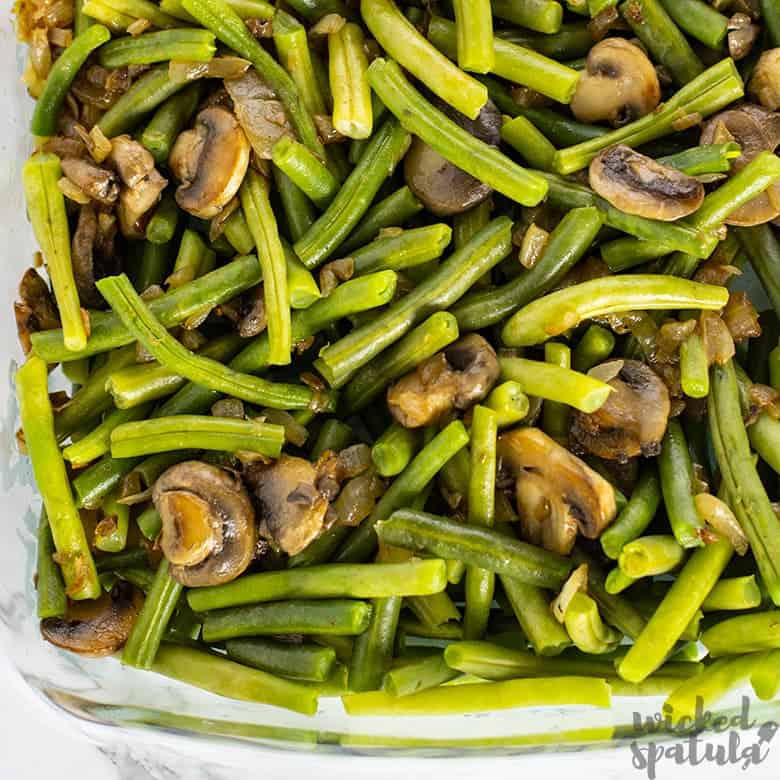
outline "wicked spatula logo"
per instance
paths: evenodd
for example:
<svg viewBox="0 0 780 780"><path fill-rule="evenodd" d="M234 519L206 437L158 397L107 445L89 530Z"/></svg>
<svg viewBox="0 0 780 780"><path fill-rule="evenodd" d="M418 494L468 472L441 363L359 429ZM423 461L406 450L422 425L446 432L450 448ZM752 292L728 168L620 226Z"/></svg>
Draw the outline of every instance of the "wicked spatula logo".
<svg viewBox="0 0 780 780"><path fill-rule="evenodd" d="M633 717L637 739L631 743L632 763L637 770L645 772L649 780L655 780L663 764L689 765L712 764L720 766L734 766L743 770L765 762L779 725L773 721L759 722L750 716L750 700L743 696L740 713L731 716L715 715L704 708L702 698L697 698L694 716L681 718L677 723L672 723L671 712L666 709L647 718L636 712Z"/></svg>

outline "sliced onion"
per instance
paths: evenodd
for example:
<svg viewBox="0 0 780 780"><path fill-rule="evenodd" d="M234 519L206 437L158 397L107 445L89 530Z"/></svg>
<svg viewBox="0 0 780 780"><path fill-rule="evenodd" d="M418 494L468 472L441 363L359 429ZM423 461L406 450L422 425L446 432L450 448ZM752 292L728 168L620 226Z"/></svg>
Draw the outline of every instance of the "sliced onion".
<svg viewBox="0 0 780 780"><path fill-rule="evenodd" d="M723 366L735 353L734 341L728 329L718 313L710 311L705 311L700 314L699 328L707 356L709 365L716 363Z"/></svg>
<svg viewBox="0 0 780 780"><path fill-rule="evenodd" d="M723 311L723 320L735 342L750 338L761 336L761 328L757 311L752 304L746 292L738 291L730 294L729 299Z"/></svg>
<svg viewBox="0 0 780 780"><path fill-rule="evenodd" d="M549 240L550 233L534 223L531 223L525 232L523 236L518 257L520 264L529 269L533 267L542 255Z"/></svg>
<svg viewBox="0 0 780 780"><path fill-rule="evenodd" d="M587 563L583 563L572 572L564 584L559 594L551 604L551 609L553 614L558 621L563 624L566 612L571 601L575 594L579 592L587 593L588 573L588 567Z"/></svg>
<svg viewBox="0 0 780 780"><path fill-rule="evenodd" d="M726 503L709 493L699 493L694 498L696 509L702 520L719 534L729 540L738 554L743 557L749 549L749 542L735 515Z"/></svg>

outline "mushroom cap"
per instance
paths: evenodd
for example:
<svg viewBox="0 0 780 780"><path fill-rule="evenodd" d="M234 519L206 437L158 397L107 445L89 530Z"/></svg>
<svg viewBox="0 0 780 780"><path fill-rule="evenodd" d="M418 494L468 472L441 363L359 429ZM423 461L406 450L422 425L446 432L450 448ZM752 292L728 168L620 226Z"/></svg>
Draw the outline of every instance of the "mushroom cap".
<svg viewBox="0 0 780 780"><path fill-rule="evenodd" d="M103 593L98 599L90 601L69 601L64 618L47 618L41 621L40 630L44 639L61 648L84 655L93 656L111 655L123 647L142 607L144 599L143 594L130 583L119 580L109 593Z"/></svg>
<svg viewBox="0 0 780 780"><path fill-rule="evenodd" d="M111 205L115 203L119 195L119 187L116 176L113 172L100 167L92 161L83 158L67 157L61 160L62 171L69 180L75 184L91 198L105 205Z"/></svg>
<svg viewBox="0 0 780 780"><path fill-rule="evenodd" d="M780 114L752 104L744 104L740 107L721 112L710 118L703 127L700 140L701 145L733 140L740 144L743 153L732 163L731 175L742 169L762 151L774 151L780 143ZM762 224L775 218L780 214L780 183L776 182L765 191L734 211L725 222L730 225L747 226Z"/></svg>
<svg viewBox="0 0 780 780"><path fill-rule="evenodd" d="M227 205L236 194L247 171L251 147L243 130L233 114L222 106L210 106L197 115L194 129L180 133L169 156L169 166L176 177L182 182L176 192L176 201L181 208L194 216L204 219L212 219Z"/></svg>
<svg viewBox="0 0 780 780"><path fill-rule="evenodd" d="M671 409L668 389L660 377L649 367L640 361L619 359L606 362L591 369L588 373L610 385L614 389L600 409L590 414L573 410L570 435L584 449L601 458L623 462L640 455L647 457L658 455Z"/></svg>
<svg viewBox="0 0 780 780"><path fill-rule="evenodd" d="M581 76L570 105L573 114L580 121L588 123L608 121L614 126L620 126L649 114L659 105L661 94L659 80L652 63L640 48L622 38L615 37L604 39L591 48L585 62L585 68Z"/></svg>
<svg viewBox="0 0 780 780"><path fill-rule="evenodd" d="M499 376L500 368L496 355L491 345L479 334L469 334L422 363L413 371L402 377L387 390L387 401L391 414L404 427L413 428L432 424L444 414L454 409L462 410L485 397Z"/></svg>
<svg viewBox="0 0 780 780"><path fill-rule="evenodd" d="M517 507L520 523L521 536L531 543L562 555L569 555L575 543L578 529L576 518L570 511L561 494L553 492L548 482L541 474L523 470L517 477L515 488Z"/></svg>
<svg viewBox="0 0 780 780"><path fill-rule="evenodd" d="M614 206L624 212L662 221L673 221L696 211L704 199L704 188L701 182L670 167L663 165L623 144L618 144L605 149L592 160L589 169L589 180L591 188Z"/></svg>
<svg viewBox="0 0 780 780"><path fill-rule="evenodd" d="M259 534L290 555L300 552L322 532L329 503L328 499L317 486L318 472L312 463L302 458L283 454L272 466L260 472L257 478L255 493L259 509Z"/></svg>
<svg viewBox="0 0 780 780"><path fill-rule="evenodd" d="M748 91L750 95L755 97L764 108L775 111L780 107L780 48L773 48L763 52L755 66L748 85Z"/></svg>
<svg viewBox="0 0 780 780"><path fill-rule="evenodd" d="M404 159L404 176L409 187L431 212L439 216L447 216L463 212L479 204L491 194L492 188L473 177L447 160L420 139L415 137ZM500 141L501 114L489 99L473 121L437 99L435 104L460 126L476 137L492 145L497 145Z"/></svg>
<svg viewBox="0 0 780 780"><path fill-rule="evenodd" d="M588 538L597 538L614 519L616 512L614 489L607 481L576 456L537 428L521 427L503 434L498 439L497 453L504 467L508 467L515 475L519 483L527 481L529 472L539 479L529 484L517 485L518 497L527 505L539 506L539 498L533 499L534 494L540 494L544 482L549 510L543 522L554 524L554 528L541 530L541 541L559 545L553 551L560 552L570 543L572 520L576 521L577 529ZM565 504L565 510L560 506L559 501Z"/></svg>
<svg viewBox="0 0 780 780"><path fill-rule="evenodd" d="M243 572L252 560L256 538L254 510L249 495L238 478L220 468L198 461L186 461L170 467L156 481L153 491L153 502L162 519L161 548L171 564L171 576L185 586L196 587L221 584L233 580Z"/></svg>

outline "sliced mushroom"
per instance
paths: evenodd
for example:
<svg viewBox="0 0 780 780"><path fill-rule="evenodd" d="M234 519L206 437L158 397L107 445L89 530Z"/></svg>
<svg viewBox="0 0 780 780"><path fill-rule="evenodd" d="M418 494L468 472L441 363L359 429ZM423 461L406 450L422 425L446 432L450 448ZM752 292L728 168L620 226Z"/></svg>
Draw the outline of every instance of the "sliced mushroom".
<svg viewBox="0 0 780 780"><path fill-rule="evenodd" d="M469 334L422 363L412 372L404 376L388 389L387 400L391 414L404 427L413 428L432 424L453 408L463 410L485 397L498 377L500 370L496 355L490 344L479 334Z"/></svg>
<svg viewBox="0 0 780 780"><path fill-rule="evenodd" d="M243 338L250 338L258 335L267 328L267 318L264 300L264 290L262 282L242 295L237 326L238 334Z"/></svg>
<svg viewBox="0 0 780 780"><path fill-rule="evenodd" d="M776 111L780 106L780 48L775 48L764 51L761 55L754 69L748 85L748 92L755 97L762 106L772 111Z"/></svg>
<svg viewBox="0 0 780 780"><path fill-rule="evenodd" d="M570 105L572 112L579 121L590 123L606 121L616 127L623 125L651 113L659 104L661 95L658 77L653 64L639 47L622 38L612 37L601 41L591 48L585 62L585 66Z"/></svg>
<svg viewBox="0 0 780 780"><path fill-rule="evenodd" d="M92 601L69 601L64 618L47 618L41 621L40 631L44 639L61 648L84 655L93 656L111 655L123 647L142 607L144 599L141 591L125 581L119 581L109 592Z"/></svg>
<svg viewBox="0 0 780 780"><path fill-rule="evenodd" d="M518 510L527 539L559 554L567 554L572 550L577 530L587 538L596 539L613 520L616 513L614 490L608 482L576 456L537 428L525 427L500 435L498 442L498 453L502 466L515 474Z"/></svg>
<svg viewBox="0 0 780 780"><path fill-rule="evenodd" d="M701 182L635 151L626 145L618 144L603 151L592 160L589 170L589 181L592 188L614 206L624 212L662 221L673 221L696 211L704 199L704 188Z"/></svg>
<svg viewBox="0 0 780 780"><path fill-rule="evenodd" d="M313 464L302 458L282 454L276 462L258 475L255 492L259 510L259 535L290 555L294 555L302 550L322 532L329 505L329 496L322 491L318 483L319 473Z"/></svg>
<svg viewBox="0 0 780 780"><path fill-rule="evenodd" d="M585 450L601 458L623 462L640 455L647 457L659 454L670 413L670 397L666 386L660 377L645 364L639 361L620 359L600 364L589 371L589 375L608 383L613 389L603 406L595 412L588 414L574 410L570 435Z"/></svg>
<svg viewBox="0 0 780 780"><path fill-rule="evenodd" d="M31 334L39 331L52 329L60 327L59 313L53 295L43 278L33 268L29 268L23 275L19 288L19 299L14 304L14 309L18 338L25 354L29 353L32 347Z"/></svg>
<svg viewBox="0 0 780 780"><path fill-rule="evenodd" d="M451 163L416 137L404 159L404 172L406 183L431 212L439 216L447 216L463 212L484 201L493 192L490 187ZM500 142L501 113L489 99L475 120L471 120L440 101L435 101L437 106L460 126L479 139L494 146Z"/></svg>
<svg viewBox="0 0 780 780"><path fill-rule="evenodd" d="M119 195L119 186L116 175L86 159L70 157L61 160L61 166L65 176L91 198L105 205L111 205L116 202Z"/></svg>
<svg viewBox="0 0 780 780"><path fill-rule="evenodd" d="M221 584L233 580L243 572L252 560L256 540L255 515L249 495L238 478L220 468L198 461L185 461L170 468L160 476L154 486L153 501L162 519L161 546L164 554L171 564L171 576L186 587L196 587Z"/></svg>
<svg viewBox="0 0 780 780"><path fill-rule="evenodd" d="M91 204L86 204L80 208L77 227L73 235L71 252L74 277L78 293L82 306L90 308L98 308L105 304L95 285L94 260L93 254L98 231L98 220L94 208Z"/></svg>
<svg viewBox="0 0 780 780"><path fill-rule="evenodd" d="M752 104L744 104L738 108L724 111L710 118L703 128L700 143L707 144L735 141L741 145L742 154L732 163L731 175L741 170L762 151L774 151L780 143L780 114ZM733 212L725 222L730 225L747 226L762 224L775 218L780 214L780 183L776 183L768 189Z"/></svg>
<svg viewBox="0 0 780 780"><path fill-rule="evenodd" d="M185 131L178 136L169 158L169 166L176 177L182 182L176 192L176 201L182 209L199 218L210 219L217 215L231 200L236 194L248 168L250 147L247 138L233 114L224 108L213 106L203 110L197 115L194 129Z"/></svg>

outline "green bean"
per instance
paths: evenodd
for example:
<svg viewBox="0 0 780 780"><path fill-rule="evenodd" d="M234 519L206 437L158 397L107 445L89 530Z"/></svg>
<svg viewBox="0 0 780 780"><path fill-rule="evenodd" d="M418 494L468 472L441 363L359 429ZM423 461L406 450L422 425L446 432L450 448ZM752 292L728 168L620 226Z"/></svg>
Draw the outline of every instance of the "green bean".
<svg viewBox="0 0 780 780"><path fill-rule="evenodd" d="M331 172L314 155L308 148L288 136L282 136L273 147L272 156L274 164L303 192L317 205L321 208L325 208L338 189L338 182Z"/></svg>
<svg viewBox="0 0 780 780"><path fill-rule="evenodd" d="M424 560L399 563L347 564L331 564L246 575L228 584L195 589L188 591L188 600L191 607L198 612L263 602L297 598L305 599L330 598L385 598L393 596L426 595L441 592L446 586L446 570L443 562L438 560Z"/></svg>
<svg viewBox="0 0 780 780"><path fill-rule="evenodd" d="M326 105L313 68L306 30L294 17L280 9L276 11L273 20L273 38L279 60L295 82L305 107L313 116L326 114Z"/></svg>
<svg viewBox="0 0 780 780"><path fill-rule="evenodd" d="M497 424L495 412L477 404L473 409L471 433L471 462L468 492L468 523L478 526L492 527L495 515L496 450ZM482 637L486 630L494 593L495 573L475 566L466 566L465 585L464 638L473 639Z"/></svg>
<svg viewBox="0 0 780 780"><path fill-rule="evenodd" d="M138 547L121 550L120 552L102 554L96 561L96 568L99 573L121 570L127 568L146 568L149 564L149 553L145 548Z"/></svg>
<svg viewBox="0 0 780 780"><path fill-rule="evenodd" d="M630 576L618 567L609 571L605 579L605 587L608 593L615 595L620 593L635 583L637 578Z"/></svg>
<svg viewBox="0 0 780 780"><path fill-rule="evenodd" d="M114 490L103 503L102 510L103 518L110 521L104 524L102 520L95 529L94 546L99 550L109 553L119 553L126 547L129 524L130 507L119 502L119 493Z"/></svg>
<svg viewBox="0 0 780 780"><path fill-rule="evenodd" d="M682 388L686 395L693 398L705 398L709 392L709 370L706 353L702 339L698 334L693 333L680 346L680 364Z"/></svg>
<svg viewBox="0 0 780 780"><path fill-rule="evenodd" d="M128 366L111 372L104 384L118 409L128 410L150 401L169 396L186 384L186 380L171 369L156 362ZM242 341L237 334L229 333L205 345L198 354L223 362L233 357L241 347Z"/></svg>
<svg viewBox="0 0 780 780"><path fill-rule="evenodd" d="M552 0L494 0L491 4L493 12L499 18L519 25L528 29L548 34L556 33L560 30L563 14L561 4Z"/></svg>
<svg viewBox="0 0 780 780"><path fill-rule="evenodd" d="M111 434L111 453L114 458L128 458L191 448L232 452L242 451L255 452L273 458L279 457L284 441L284 429L278 425L235 418L222 418L194 415L178 415L125 423L115 428Z"/></svg>
<svg viewBox="0 0 780 780"><path fill-rule="evenodd" d="M110 39L110 32L105 26L95 24L89 27L83 32L75 37L58 58L53 63L40 96L37 98L31 122L31 132L37 136L50 136L56 134L57 122L61 109L73 81L82 66L92 52Z"/></svg>
<svg viewBox="0 0 780 780"><path fill-rule="evenodd" d="M611 331L594 323L588 327L572 353L572 366L577 372L585 373L608 358L615 348L615 338Z"/></svg>
<svg viewBox="0 0 780 780"><path fill-rule="evenodd" d="M470 239L490 222L493 207L492 200L488 198L467 211L454 215L453 220L454 244L456 250L465 245Z"/></svg>
<svg viewBox="0 0 780 780"><path fill-rule="evenodd" d="M107 494L120 483L121 479L132 470L139 463L141 459L115 459L107 454L98 461L82 471L73 480L72 485L79 508L94 509L99 507Z"/></svg>
<svg viewBox="0 0 780 780"><path fill-rule="evenodd" d="M772 0L759 0L762 18L766 27L769 40L773 46L780 47L780 11Z"/></svg>
<svg viewBox="0 0 780 780"><path fill-rule="evenodd" d="M287 224L287 235L293 242L297 241L309 230L316 220L316 214L313 204L300 188L281 170L277 166L272 166L274 180ZM232 217L225 223L225 234L228 239L238 251L245 251L238 246L254 245L241 212L236 212L239 216L231 223ZM242 227L247 229L245 235Z"/></svg>
<svg viewBox="0 0 780 780"><path fill-rule="evenodd" d="M169 15L161 11L157 5L149 0L100 0L102 4L134 19L147 19L155 26L159 28L171 27L176 25L176 20Z"/></svg>
<svg viewBox="0 0 780 780"><path fill-rule="evenodd" d="M259 283L262 277L257 260L253 255L239 258L194 281L149 302L149 311L168 329L203 311L204 306L213 307L232 299L247 289ZM62 331L57 329L39 332L32 337L34 352L49 363L82 358L110 350L133 342L135 338L116 313L91 314L91 332L86 347L76 352L67 350L64 345Z"/></svg>
<svg viewBox="0 0 780 780"><path fill-rule="evenodd" d="M750 681L753 688L759 699L769 701L775 698L780 688L780 650L771 650L761 654L752 670Z"/></svg>
<svg viewBox="0 0 780 780"><path fill-rule="evenodd" d="M711 115L743 96L744 90L742 81L732 60L727 58L706 70L681 88L656 111L599 137L579 143L557 152L554 162L555 171L565 174L572 173L587 166L600 151L617 143L625 143L631 146L638 146L671 133L679 116L699 113L704 117Z"/></svg>
<svg viewBox="0 0 780 780"><path fill-rule="evenodd" d="M776 313L780 314L780 258L780 244L768 225L760 225L749 228L739 228L735 230L740 244L748 256L752 267L759 279Z"/></svg>
<svg viewBox="0 0 780 780"><path fill-rule="evenodd" d="M169 77L167 65L160 65L148 71L135 81L132 85L99 120L98 126L108 138L112 138L134 128L145 115L153 111L170 97L184 88L188 82L173 81Z"/></svg>
<svg viewBox="0 0 780 780"><path fill-rule="evenodd" d="M721 538L694 551L643 630L617 668L620 677L631 682L641 682L659 667L700 607L725 568L733 553L733 548L727 540Z"/></svg>
<svg viewBox="0 0 780 780"><path fill-rule="evenodd" d="M335 130L345 137L356 139L367 139L372 133L373 121L371 93L366 74L368 63L364 50L364 37L361 27L353 23L347 23L338 30L328 35L329 77L333 103L332 119Z"/></svg>
<svg viewBox="0 0 780 780"><path fill-rule="evenodd" d="M521 84L557 101L565 104L570 103L580 77L579 72L537 52L496 36L493 41L494 55L493 73L514 83ZM456 26L448 20L434 16L429 23L428 36L433 44L451 58L456 55L457 47Z"/></svg>
<svg viewBox="0 0 780 780"><path fill-rule="evenodd" d="M317 691L302 684L286 680L257 669L252 669L214 654L182 645L164 644L159 650L151 667L152 671L229 698L274 705L307 715L314 715L317 709Z"/></svg>
<svg viewBox="0 0 780 780"><path fill-rule="evenodd" d="M438 310L447 309L479 278L508 254L511 246L511 223L506 217L502 217L495 220L473 237L469 243L453 254L411 292L396 302L371 322L355 329L342 339L324 349L315 365L332 387L341 387L361 368L384 349L397 341L422 319Z"/></svg>
<svg viewBox="0 0 780 780"><path fill-rule="evenodd" d="M731 169L732 161L741 155L741 147L735 142L726 142L726 143L703 145L697 146L672 155L658 158L657 162L674 168L690 176L719 173L728 173Z"/></svg>
<svg viewBox="0 0 780 780"><path fill-rule="evenodd" d="M529 346L543 342L576 326L583 320L616 312L677 308L688 309L718 310L724 306L729 294L723 287L656 275L631 275L627 274L580 283L537 299L513 315L502 330L502 341L511 346Z"/></svg>
<svg viewBox="0 0 780 780"><path fill-rule="evenodd" d="M64 376L74 385L74 390L79 389L87 383L89 378L89 370L90 368L88 359L83 359L79 361L73 361L63 364L62 368Z"/></svg>
<svg viewBox="0 0 780 780"><path fill-rule="evenodd" d="M431 104L408 82L395 62L379 58L373 61L368 71L369 82L389 111L395 115L407 130L420 138L446 159L513 200L525 206L537 205L547 193L547 186L537 173L523 169L493 147L471 135Z"/></svg>
<svg viewBox="0 0 780 780"><path fill-rule="evenodd" d="M495 62L493 43L493 34L492 11L490 0L453 0L453 7L457 31L457 63L463 70L486 73L493 69Z"/></svg>
<svg viewBox="0 0 780 780"><path fill-rule="evenodd" d="M98 598L100 587L92 557L79 514L75 506L65 466L55 438L53 415L47 387L47 365L39 358L32 355L16 374L16 385L22 429L38 490L42 497L68 596L76 600Z"/></svg>
<svg viewBox="0 0 780 780"><path fill-rule="evenodd" d="M672 724L680 727L693 725L699 717L698 713L709 710L717 701L731 690L748 681L761 658L760 653L732 658L725 658L717 661L707 667L704 672L684 682L669 695L663 706Z"/></svg>
<svg viewBox="0 0 780 780"><path fill-rule="evenodd" d="M74 35L78 36L94 24L94 21L83 13L84 0L75 0L73 12L74 12L73 29Z"/></svg>
<svg viewBox="0 0 780 780"><path fill-rule="evenodd" d="M642 469L636 485L627 504L614 521L600 536L601 547L606 555L616 561L621 551L626 544L639 537L648 526L656 514L661 498L661 490L659 478L654 467L647 463Z"/></svg>
<svg viewBox="0 0 780 780"><path fill-rule="evenodd" d="M172 272L165 281L169 290L189 283L199 276L203 275L200 270L205 261L208 248L202 237L194 229L186 229L182 236Z"/></svg>
<svg viewBox="0 0 780 780"><path fill-rule="evenodd" d="M595 600L586 594L578 591L571 599L566 609L564 620L566 630L575 646L583 652L591 654L601 654L610 652L616 648L622 638L621 632L603 623Z"/></svg>
<svg viewBox="0 0 780 780"><path fill-rule="evenodd" d="M172 255L174 247L172 241L165 244L155 244L146 240L142 246L141 256L136 265L128 270L136 290L142 293L148 288L155 285L161 286L170 272Z"/></svg>
<svg viewBox="0 0 780 780"><path fill-rule="evenodd" d="M377 238L370 243L350 253L354 263L354 274L358 275L386 268L400 270L417 266L440 257L451 241L452 229L444 223L431 225L395 232L390 232Z"/></svg>
<svg viewBox="0 0 780 780"><path fill-rule="evenodd" d="M443 100L471 119L475 119L487 100L487 90L477 81L460 70L426 40L412 24L402 14L392 0L361 0L361 11L363 20L384 51ZM387 104L380 92L380 98Z"/></svg>
<svg viewBox="0 0 780 780"><path fill-rule="evenodd" d="M166 192L148 222L145 233L146 240L154 244L166 244L173 239L177 228L180 213L172 192Z"/></svg>
<svg viewBox="0 0 780 780"><path fill-rule="evenodd" d="M212 31L221 42L238 53L242 57L249 60L262 78L281 101L302 143L320 157L324 157L324 149L311 116L306 109L296 84L280 64L263 47L251 34L241 18L224 0L182 0L182 4L187 12L197 19L202 26Z"/></svg>
<svg viewBox="0 0 780 780"><path fill-rule="evenodd" d="M604 128L593 125L586 125L564 116L552 109L535 107L531 108L521 107L515 103L509 104L504 101L512 99L510 94L503 96L492 82L488 82L492 100L501 102L501 111L513 117L522 116L531 121L538 130L556 147L564 147L600 137L607 132ZM587 37L590 46L591 41L589 33Z"/></svg>
<svg viewBox="0 0 780 780"><path fill-rule="evenodd" d="M529 395L569 405L587 413L591 413L597 410L604 404L612 389L605 383L590 376L551 364L520 358L501 357L499 361L501 366L501 379L519 382L525 392Z"/></svg>
<svg viewBox="0 0 780 780"><path fill-rule="evenodd" d="M64 616L67 604L66 590L61 570L54 559L55 547L52 532L48 522L45 509L42 509L37 534L37 559L35 583L37 598L37 617L41 619Z"/></svg>
<svg viewBox="0 0 780 780"><path fill-rule="evenodd" d="M388 517L396 510L408 504L421 493L446 462L468 442L468 435L462 423L456 420L445 427L419 452L407 467L393 482L376 505L373 511L347 539L337 553L335 560L339 562L351 562L364 559L371 554L376 547L377 539L375 528L382 521L386 522ZM452 555L444 558L458 558Z"/></svg>
<svg viewBox="0 0 780 780"><path fill-rule="evenodd" d="M364 367L346 386L342 401L344 408L357 413L367 407L391 382L412 370L419 364L456 340L459 334L456 321L452 315L442 311L433 314L402 338L396 344L380 354Z"/></svg>
<svg viewBox="0 0 780 780"><path fill-rule="evenodd" d="M152 669L165 631L182 594L183 588L170 574L168 561L164 557L158 566L152 586L127 640L121 657L123 664L143 669Z"/></svg>
<svg viewBox="0 0 780 780"><path fill-rule="evenodd" d="M383 542L435 554L445 558L462 560L468 564L479 566L499 574L505 574L527 583L545 587L559 587L567 575L571 565L566 559L542 549L507 537L493 530L462 525L431 514L410 510L397 510L387 519L377 524L376 530L379 537Z"/></svg>
<svg viewBox="0 0 780 780"><path fill-rule="evenodd" d="M702 633L701 640L713 658L728 655L736 655L780 648L780 609L732 617L715 624Z"/></svg>
<svg viewBox="0 0 780 780"><path fill-rule="evenodd" d="M270 20L275 19L275 7L264 0L227 0L228 5L243 19L251 19ZM160 0L160 6L162 10L180 20L190 22L196 21L193 16L184 9L181 0Z"/></svg>
<svg viewBox="0 0 780 780"><path fill-rule="evenodd" d="M542 656L558 655L567 647L571 645L571 640L563 627L555 618L550 609L549 600L544 590L536 585L529 584L510 576L501 575L501 583L517 620L537 655Z"/></svg>
<svg viewBox="0 0 780 780"><path fill-rule="evenodd" d="M623 546L618 561L620 569L627 575L635 579L662 574L675 569L683 560L685 556L685 550L672 535L649 535L631 541Z"/></svg>
<svg viewBox="0 0 780 780"><path fill-rule="evenodd" d="M568 410L565 404L548 398L543 405L542 416L542 428L547 434L560 443L565 443L568 438L569 423L568 418ZM545 362L553 366L569 371L571 367L571 351L568 346L559 342L547 342L545 346ZM512 375L510 379L523 382L520 378L523 374L526 366L516 375ZM540 380L543 384L546 380L540 376ZM530 392L530 387L524 388Z"/></svg>
<svg viewBox="0 0 780 780"><path fill-rule="evenodd" d="M290 308L288 300L287 267L285 253L279 235L275 217L270 203L267 180L250 168L241 186L240 197L242 208L255 244L263 278L264 300L268 321L269 363L279 365L289 364L291 360L292 341Z"/></svg>
<svg viewBox="0 0 780 780"><path fill-rule="evenodd" d="M374 690L380 687L386 667L392 655L401 607L402 599L396 595L372 600L371 620L366 630L355 639L349 669L349 690L354 692Z"/></svg>
<svg viewBox="0 0 780 780"><path fill-rule="evenodd" d="M461 330L476 330L498 323L521 307L554 287L582 257L588 249L603 224L603 215L594 207L574 208L565 215L551 235L542 255L533 268L502 286L473 293L462 300L453 310Z"/></svg>
<svg viewBox="0 0 780 780"><path fill-rule="evenodd" d="M242 211L238 207L224 223L224 230L223 234L234 249L241 254L247 254L251 252L254 247L254 241L250 232ZM283 174L274 168L274 171ZM280 199L283 199L280 191Z"/></svg>
<svg viewBox="0 0 780 780"><path fill-rule="evenodd" d="M455 604L445 591L427 596L418 596L406 597L404 603L414 614L421 623L433 627L440 626L450 621L460 621L460 612ZM449 573L449 560L448 563L448 582L452 582Z"/></svg>
<svg viewBox="0 0 780 780"><path fill-rule="evenodd" d="M151 541L156 541L160 534L162 526L162 520L160 515L155 506L151 505L136 517L136 523L140 531L145 538Z"/></svg>
<svg viewBox="0 0 780 780"><path fill-rule="evenodd" d="M753 449L773 470L780 473L780 429L780 421L774 419L767 412L762 412L755 421L747 429L750 444Z"/></svg>
<svg viewBox="0 0 780 780"><path fill-rule="evenodd" d="M389 477L395 476L402 472L419 450L422 443L422 437L419 430L406 428L395 421L380 437L374 444L371 451L372 459L380 476Z"/></svg>
<svg viewBox="0 0 780 780"><path fill-rule="evenodd" d="M457 639L462 639L462 627L457 623L451 621L435 626L428 625L421 622L402 617L399 623L399 629L402 633L422 638L447 641Z"/></svg>
<svg viewBox="0 0 780 780"><path fill-rule="evenodd" d="M64 449L62 454L64 459L76 467L81 467L93 461L110 451L110 439L112 431L121 424L141 419L147 415L151 408L151 404L142 404L130 409L119 409L109 412L101 423L89 433Z"/></svg>
<svg viewBox="0 0 780 780"><path fill-rule="evenodd" d="M536 127L530 120L523 116L518 116L502 124L501 138L518 152L531 167L543 170L552 170L552 161L556 151L555 147L550 142Z"/></svg>
<svg viewBox="0 0 780 780"><path fill-rule="evenodd" d="M349 253L375 239L381 230L388 227L401 226L423 209L423 205L411 191L408 186L405 185L369 208L355 229L341 245L341 251Z"/></svg>
<svg viewBox="0 0 780 780"><path fill-rule="evenodd" d="M704 524L696 508L694 501L694 473L688 446L683 429L678 420L670 420L662 444L661 452L658 458L658 467L663 497L670 525L677 540L681 546L687 548L700 546L704 543L701 534Z"/></svg>
<svg viewBox="0 0 780 780"><path fill-rule="evenodd" d="M716 458L729 499L729 504L746 534L759 571L773 603L780 604L780 521L774 513L762 483L756 471L743 421L733 360L723 366L713 366L711 370L711 391L708 401L708 409L711 439Z"/></svg>
<svg viewBox="0 0 780 780"><path fill-rule="evenodd" d="M203 640L208 643L246 636L297 634L309 635L314 634L357 635L368 629L372 611L371 606L363 601L328 599L317 601L294 600L235 607L208 612L205 616L202 629Z"/></svg>
<svg viewBox="0 0 780 780"><path fill-rule="evenodd" d="M396 697L382 691L346 695L341 698L347 714L357 716L385 716L473 714L477 712L526 707L579 704L602 707L608 707L610 703L609 686L604 680L580 677L559 677L516 680L492 683L478 683L454 686L442 686L406 696Z"/></svg>
<svg viewBox="0 0 780 780"><path fill-rule="evenodd" d="M734 611L752 609L761 605L762 597L761 592L754 575L719 580L713 588L703 603L701 608L704 612L713 611Z"/></svg>
<svg viewBox="0 0 780 780"><path fill-rule="evenodd" d="M106 277L98 282L100 291L126 325L160 363L168 366L186 378L210 389L253 403L272 408L307 408L316 402L316 395L311 389L297 385L275 384L235 370L211 359L193 354L167 333L164 326L144 304L134 291L125 275L117 277Z"/></svg>
<svg viewBox="0 0 780 780"><path fill-rule="evenodd" d="M310 454L311 459L315 461L327 450L338 452L347 447L352 441L354 437L354 433L351 427L345 423L335 418L332 418L325 421L322 426Z"/></svg>
<svg viewBox="0 0 780 780"><path fill-rule="evenodd" d="M661 0L661 4L676 24L686 33L712 49L720 50L725 40L728 27L728 18L702 0Z"/></svg>
<svg viewBox="0 0 780 780"><path fill-rule="evenodd" d="M513 425L522 420L528 415L530 405L528 397L523 391L523 386L518 382L510 380L497 385L489 394L482 404L495 412L498 429Z"/></svg>
<svg viewBox="0 0 780 780"><path fill-rule="evenodd" d="M200 99L202 87L200 83L196 82L188 85L183 89L165 100L160 106L142 132L139 139L143 146L150 151L157 164L166 164L176 138L183 129L187 126L195 112Z"/></svg>
<svg viewBox="0 0 780 780"><path fill-rule="evenodd" d="M350 174L325 212L294 245L295 252L307 268L317 267L331 255L355 227L383 182L403 155L409 143L408 133L394 120L388 119L372 137L360 161Z"/></svg>
<svg viewBox="0 0 780 780"><path fill-rule="evenodd" d="M131 65L153 64L170 60L205 62L212 59L216 51L214 34L205 30L180 28L141 34L136 37L125 37L117 39L101 47L97 59L104 68L116 68Z"/></svg>
<svg viewBox="0 0 780 780"><path fill-rule="evenodd" d="M135 18L124 13L122 13L108 5L104 0L85 0L82 6L82 13L93 20L97 20L114 32L124 32L135 20Z"/></svg>
<svg viewBox="0 0 780 780"><path fill-rule="evenodd" d="M293 340L298 343L314 335L345 316L386 304L393 296L395 291L396 275L389 270L349 281L337 287L329 296L314 303L307 309L295 313L292 318ZM191 414L204 413L220 397L220 393L190 382L158 409L158 415ZM263 333L248 344L229 364L230 369L244 372L259 373L268 368L268 334Z"/></svg>
<svg viewBox="0 0 780 780"><path fill-rule="evenodd" d="M403 664L385 672L382 689L393 696L405 696L436 687L455 678L459 673L455 670L450 668L445 661L442 653L438 652L433 654L407 660L402 658Z"/></svg>
<svg viewBox="0 0 780 780"><path fill-rule="evenodd" d="M229 658L242 664L284 677L319 682L326 680L330 676L336 662L336 653L331 647L322 647L307 643L299 644L269 639L255 638L230 640L224 645Z"/></svg>
<svg viewBox="0 0 780 780"><path fill-rule="evenodd" d="M37 241L46 264L63 327L64 345L66 351L74 355L84 347L88 337L73 273L71 258L70 235L64 197L57 184L62 175L59 159L54 154L40 153L30 158L24 165L22 175L27 212ZM101 29L106 28L93 27L88 30Z"/></svg>

